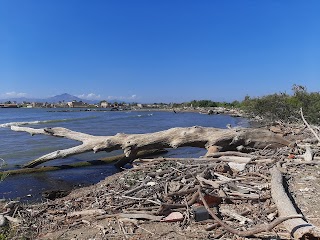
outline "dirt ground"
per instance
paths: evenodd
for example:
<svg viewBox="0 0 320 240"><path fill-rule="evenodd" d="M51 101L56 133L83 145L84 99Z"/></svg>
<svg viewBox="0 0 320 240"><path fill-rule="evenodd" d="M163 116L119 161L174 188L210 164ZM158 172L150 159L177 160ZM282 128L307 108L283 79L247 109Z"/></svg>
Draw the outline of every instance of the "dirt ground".
<svg viewBox="0 0 320 240"><path fill-rule="evenodd" d="M300 165L290 169L290 176L288 180L289 184L289 188L295 202L297 206L301 211L301 212L309 222L316 226L320 226L320 165Z"/></svg>
<svg viewBox="0 0 320 240"><path fill-rule="evenodd" d="M16 236L12 236L12 239L20 239L27 236L31 239L138 239L241 239L246 239L228 233L218 228L208 232L204 229L212 223L212 220L197 222L192 219L188 226L183 226L182 222L162 222L146 220L124 219L120 220L115 217L111 217L100 219L90 217L92 216L83 217L79 222L74 219L60 218L57 209L63 210L68 203L72 204L75 209L75 202L79 202L79 209L74 210L95 208L95 201L94 196L103 192L108 192L112 189L116 189L120 178L122 178L124 173L119 173L109 177L95 185L75 190L68 196L34 206L30 206L29 213L30 211L29 221L33 221L46 211L46 217L52 213L52 231L50 226L46 225L45 229L36 225L41 223L41 217L32 224L27 224L26 229L20 227L15 229ZM319 216L320 208L319 200L320 186L320 179L319 177L320 169L319 165L300 165L289 168L289 174L286 175L290 193L301 212L308 221L316 226L320 226L320 220ZM261 237L256 236L256 239L288 239L290 238L281 225L274 231ZM28 210L27 205L22 208ZM60 223L60 227L55 225ZM30 231L34 233L31 236Z"/></svg>

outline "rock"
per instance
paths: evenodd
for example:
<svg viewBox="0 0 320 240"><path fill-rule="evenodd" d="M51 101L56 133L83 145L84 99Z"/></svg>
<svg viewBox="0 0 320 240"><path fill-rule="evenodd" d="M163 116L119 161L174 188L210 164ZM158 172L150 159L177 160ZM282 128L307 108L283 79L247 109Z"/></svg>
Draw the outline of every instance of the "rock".
<svg viewBox="0 0 320 240"><path fill-rule="evenodd" d="M271 131L271 132L279 134L283 133L283 132L280 127L272 126L268 129Z"/></svg>
<svg viewBox="0 0 320 240"><path fill-rule="evenodd" d="M232 170L238 171L242 171L245 170L246 164L247 163L239 163L233 162L229 162L228 164Z"/></svg>
<svg viewBox="0 0 320 240"><path fill-rule="evenodd" d="M210 218L210 216L208 212L204 206L193 206L193 210L195 221L197 221L197 222L206 220Z"/></svg>
<svg viewBox="0 0 320 240"><path fill-rule="evenodd" d="M0 214L0 227L2 227L6 225L7 221L5 217L3 216L5 215Z"/></svg>
<svg viewBox="0 0 320 240"><path fill-rule="evenodd" d="M211 146L207 149L208 151L206 155L213 153L219 152L221 148L222 147L216 146Z"/></svg>
<svg viewBox="0 0 320 240"><path fill-rule="evenodd" d="M210 115L212 115L214 113L213 110L208 110L207 114Z"/></svg>
<svg viewBox="0 0 320 240"><path fill-rule="evenodd" d="M145 185L150 186L154 186L158 183L154 182L149 182Z"/></svg>
<svg viewBox="0 0 320 240"><path fill-rule="evenodd" d="M53 200L57 198L61 198L66 196L72 191L62 190L50 190L48 191L44 191L42 194L43 197L48 199Z"/></svg>
<svg viewBox="0 0 320 240"><path fill-rule="evenodd" d="M184 218L183 214L179 212L173 212L171 213L166 217L161 221L170 222L182 221Z"/></svg>
<svg viewBox="0 0 320 240"><path fill-rule="evenodd" d="M175 192L179 190L181 186L181 185L180 183L175 181L171 181L170 183L169 181L168 187L170 192Z"/></svg>
<svg viewBox="0 0 320 240"><path fill-rule="evenodd" d="M12 223L21 224L22 222L20 219L11 217L12 216L7 216L6 214L5 218Z"/></svg>

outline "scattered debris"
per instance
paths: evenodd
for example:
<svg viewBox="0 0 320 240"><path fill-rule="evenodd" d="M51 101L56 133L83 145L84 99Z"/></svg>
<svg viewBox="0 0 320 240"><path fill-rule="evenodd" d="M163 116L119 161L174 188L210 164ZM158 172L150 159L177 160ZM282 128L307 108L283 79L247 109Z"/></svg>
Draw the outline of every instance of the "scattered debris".
<svg viewBox="0 0 320 240"><path fill-rule="evenodd" d="M309 219L298 214L292 206L291 198L285 191L282 172L286 172L286 176L292 193L310 199L316 206L318 200L310 197L319 190L319 148L317 142L305 144L304 140L313 137L316 132L310 134L310 129L296 125L287 125L280 123L273 127L273 131L289 138L290 142L295 141L295 145L278 148L251 148L249 153L241 153L237 151L219 152L213 151L204 157L196 159L186 158L172 158L138 159L133 162L133 168L111 176L96 185L76 190L61 198L31 205L23 205L18 202L1 203L0 226L7 219L11 224L15 224L15 239L27 236L32 238L59 239L70 239L81 233L80 239L93 237L97 239L184 239L188 238L203 239L213 238L218 239L243 239L237 237L250 237L258 239L320 239L318 225L320 221ZM303 177L303 172L311 169L318 172ZM320 212L313 213L306 210L317 219ZM292 178L287 176L301 176ZM303 208L309 207L302 204Z"/></svg>

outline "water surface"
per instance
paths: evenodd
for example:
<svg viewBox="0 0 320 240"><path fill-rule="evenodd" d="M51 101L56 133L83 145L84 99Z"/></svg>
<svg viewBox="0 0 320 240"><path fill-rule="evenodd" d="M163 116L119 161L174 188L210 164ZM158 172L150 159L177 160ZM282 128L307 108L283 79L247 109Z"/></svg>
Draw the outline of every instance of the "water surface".
<svg viewBox="0 0 320 240"><path fill-rule="evenodd" d="M64 127L73 130L95 135L104 135L111 136L120 132L127 133L145 133L165 130L174 127L186 127L197 126L225 128L228 123L234 126L248 126L248 122L246 119L236 118L226 115L210 115L195 113L179 113L156 111L119 111L115 112L107 111L80 111L80 109L73 109L69 112L64 112L57 109L0 109L0 134L1 138L0 147L0 156L7 164L6 169L12 169L17 168L29 161L56 150L68 148L79 144L77 141L61 138L39 135L32 136L28 133L11 131L9 126L16 125L27 126L36 128L53 127ZM50 189L68 189L95 183L120 170L111 165L104 165L73 169L67 169L58 171L16 176L10 176L0 183L0 198L19 198L32 201L41 199L41 192ZM58 159L45 163L46 166L66 164L88 160L94 160L104 157L120 154L121 150L110 153L100 152L95 154L91 153L87 153L74 156L64 159ZM182 148L171 150L163 156L172 157L198 157L204 155L206 151L198 148Z"/></svg>

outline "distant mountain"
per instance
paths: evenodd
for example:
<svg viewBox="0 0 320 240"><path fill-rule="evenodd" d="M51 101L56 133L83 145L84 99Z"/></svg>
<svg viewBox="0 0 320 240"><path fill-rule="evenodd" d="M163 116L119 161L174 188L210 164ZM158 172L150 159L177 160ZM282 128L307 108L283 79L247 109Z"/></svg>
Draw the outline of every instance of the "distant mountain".
<svg viewBox="0 0 320 240"><path fill-rule="evenodd" d="M56 102L60 102L58 101L64 102L62 101L66 102L70 102L75 100L76 101L80 101L87 102L91 100L87 100L81 99L75 96L71 95L67 93L65 93L63 94L54 96L46 99L46 101L51 103Z"/></svg>
<svg viewBox="0 0 320 240"><path fill-rule="evenodd" d="M24 97L20 98L16 98L0 99L0 102L11 101L16 101L17 103L28 102L43 102L54 103L58 103L59 101L64 102L70 102L74 100L77 101L81 101L92 104L97 103L100 101L98 100L90 100L82 99L78 97L71 95L67 93L63 93L65 94L58 95L48 98L43 99L33 98L28 98Z"/></svg>

